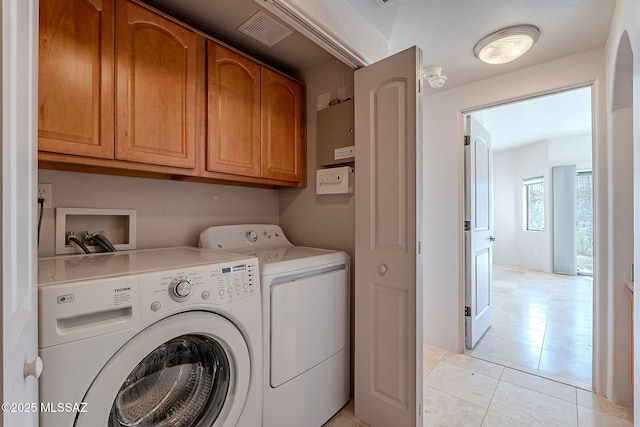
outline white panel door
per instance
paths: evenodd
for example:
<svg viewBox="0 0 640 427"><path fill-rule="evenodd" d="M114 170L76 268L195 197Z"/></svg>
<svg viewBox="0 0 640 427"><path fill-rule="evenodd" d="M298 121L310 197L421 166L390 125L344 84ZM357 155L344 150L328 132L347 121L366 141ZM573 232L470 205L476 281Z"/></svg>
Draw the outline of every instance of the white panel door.
<svg viewBox="0 0 640 427"><path fill-rule="evenodd" d="M36 220L35 197L36 180L37 78L38 0L3 0L1 16L2 24L2 113L1 123L2 135L2 228L0 233L2 244L2 347L2 402L17 405L2 413L2 423L6 426L38 426L38 379L41 366L37 353L37 329Z"/></svg>
<svg viewBox="0 0 640 427"><path fill-rule="evenodd" d="M422 51L414 47L355 72L355 141L358 159L356 170L355 322L355 415L373 427L422 426L422 301L417 274L417 232L419 228L416 198L419 169L418 146L421 142L421 75Z"/></svg>
<svg viewBox="0 0 640 427"><path fill-rule="evenodd" d="M492 305L491 298L492 266L493 218L492 169L492 157L490 135L472 116L467 116L466 121L465 156L465 308L466 346L472 349L490 326L492 321Z"/></svg>

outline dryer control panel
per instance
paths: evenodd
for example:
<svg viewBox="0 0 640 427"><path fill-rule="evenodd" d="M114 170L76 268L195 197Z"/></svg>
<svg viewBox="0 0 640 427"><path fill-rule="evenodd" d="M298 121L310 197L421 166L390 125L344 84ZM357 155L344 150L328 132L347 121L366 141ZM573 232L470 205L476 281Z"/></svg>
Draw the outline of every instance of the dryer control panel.
<svg viewBox="0 0 640 427"><path fill-rule="evenodd" d="M282 230L278 225L268 224L246 224L242 225L213 226L200 233L199 247L239 253L253 253L259 251L293 246L284 234Z"/></svg>

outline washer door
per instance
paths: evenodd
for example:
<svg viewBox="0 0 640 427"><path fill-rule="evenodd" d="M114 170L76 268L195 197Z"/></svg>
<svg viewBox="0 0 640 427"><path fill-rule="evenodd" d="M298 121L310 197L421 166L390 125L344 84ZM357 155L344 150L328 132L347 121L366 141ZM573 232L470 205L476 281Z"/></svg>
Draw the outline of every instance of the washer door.
<svg viewBox="0 0 640 427"><path fill-rule="evenodd" d="M235 425L240 416L247 396L251 371L248 347L242 335L233 323L218 315L206 312L189 312L175 315L157 322L135 336L112 357L93 382L83 400L86 404L85 412L79 413L74 426L81 427L105 426L110 427L154 426L189 427Z"/></svg>

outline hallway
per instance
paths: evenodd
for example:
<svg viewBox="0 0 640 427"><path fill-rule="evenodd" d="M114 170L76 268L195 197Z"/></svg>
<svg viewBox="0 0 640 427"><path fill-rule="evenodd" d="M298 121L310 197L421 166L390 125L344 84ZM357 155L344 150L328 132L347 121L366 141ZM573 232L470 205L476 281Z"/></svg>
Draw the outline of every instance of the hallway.
<svg viewBox="0 0 640 427"><path fill-rule="evenodd" d="M463 354L458 354L425 344L423 361L424 377L423 387L424 401L424 427L495 427L499 426L536 427L633 427L633 410L614 404L592 392L482 360ZM351 401L323 427L367 427L367 425L353 416L353 401Z"/></svg>
<svg viewBox="0 0 640 427"><path fill-rule="evenodd" d="M494 312L492 325L473 350L467 350L466 354L505 366L539 375L588 390L592 389L592 318L593 282L591 277L550 274L514 266L494 265L492 293Z"/></svg>
<svg viewBox="0 0 640 427"><path fill-rule="evenodd" d="M616 405L589 391L461 354L456 354L425 344L424 349L424 427L449 426L525 426L564 427L574 426L595 427L633 427L633 409Z"/></svg>

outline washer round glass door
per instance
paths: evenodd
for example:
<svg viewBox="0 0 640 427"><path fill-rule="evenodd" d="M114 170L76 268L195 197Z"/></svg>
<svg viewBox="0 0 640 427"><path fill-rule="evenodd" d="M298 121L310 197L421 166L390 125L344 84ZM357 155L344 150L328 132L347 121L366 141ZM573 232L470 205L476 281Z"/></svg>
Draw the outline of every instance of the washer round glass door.
<svg viewBox="0 0 640 427"><path fill-rule="evenodd" d="M248 349L241 333L231 322L213 313L194 311L171 316L152 325L135 336L112 357L96 378L85 396L86 412L79 414L75 425L79 427L100 425L110 427L189 427L235 425L239 417L247 395L250 375L250 363Z"/></svg>

